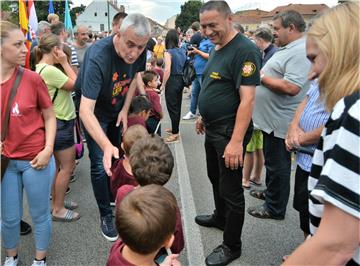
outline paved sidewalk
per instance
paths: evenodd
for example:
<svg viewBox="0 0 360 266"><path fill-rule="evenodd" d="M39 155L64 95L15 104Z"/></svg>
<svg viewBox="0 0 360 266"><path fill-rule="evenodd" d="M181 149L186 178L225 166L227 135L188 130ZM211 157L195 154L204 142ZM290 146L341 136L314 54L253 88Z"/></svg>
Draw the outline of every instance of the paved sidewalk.
<svg viewBox="0 0 360 266"><path fill-rule="evenodd" d="M197 214L211 213L214 209L211 187L206 174L205 155L203 144L203 137L195 134L194 129L194 120L181 122L181 142L170 146L175 158L176 164L173 172L173 176L167 186L175 195L181 210L186 240L186 247L180 257L182 265L204 266L204 257L210 253L222 240L222 232L218 230L200 227L195 224L193 217ZM76 170L77 181L70 184L72 191L66 198L76 201L79 205L78 211L81 215L80 221L70 223L53 222L53 232L51 244L47 257L47 265L91 265L105 265L112 243L108 242L100 233L99 214L95 201L90 180L90 167L87 152ZM237 260L230 265L280 265L282 255L288 254L301 243L303 237L298 225L298 216L292 207L292 190L285 221L262 220L254 218L246 214L242 240L243 244L243 255ZM35 251L33 233L29 235L22 236L19 255L20 259L19 265L31 265ZM261 201L253 198L245 190L246 207L262 203ZM190 101L184 94L182 115L186 115ZM24 220L31 223L29 216L25 196L24 201ZM169 126L169 121L166 116L162 125L162 131ZM166 114L166 107L163 100L163 109ZM2 262L4 261L4 250L2 249Z"/></svg>

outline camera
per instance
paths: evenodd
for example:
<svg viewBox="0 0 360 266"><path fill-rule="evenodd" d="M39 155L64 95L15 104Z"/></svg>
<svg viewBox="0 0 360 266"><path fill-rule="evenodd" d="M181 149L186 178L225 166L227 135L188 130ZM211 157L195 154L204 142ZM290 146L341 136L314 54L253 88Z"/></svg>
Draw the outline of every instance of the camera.
<svg viewBox="0 0 360 266"><path fill-rule="evenodd" d="M189 44L187 48L188 51L191 51L195 49L193 48L197 48L197 45L195 44Z"/></svg>

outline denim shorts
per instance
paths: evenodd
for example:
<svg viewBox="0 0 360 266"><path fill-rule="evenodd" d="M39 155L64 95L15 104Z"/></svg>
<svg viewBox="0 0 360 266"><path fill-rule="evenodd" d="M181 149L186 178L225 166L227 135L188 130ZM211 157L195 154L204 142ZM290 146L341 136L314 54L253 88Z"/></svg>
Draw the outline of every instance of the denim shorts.
<svg viewBox="0 0 360 266"><path fill-rule="evenodd" d="M57 124L57 128L55 140L54 149L56 151L63 150L71 147L75 144L74 139L74 125L75 119L70 120L68 121L57 119L56 118Z"/></svg>

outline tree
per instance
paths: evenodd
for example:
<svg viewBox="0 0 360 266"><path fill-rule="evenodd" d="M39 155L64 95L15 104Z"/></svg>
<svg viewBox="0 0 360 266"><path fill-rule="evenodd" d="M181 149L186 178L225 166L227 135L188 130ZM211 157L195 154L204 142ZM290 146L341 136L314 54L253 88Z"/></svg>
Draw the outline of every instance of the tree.
<svg viewBox="0 0 360 266"><path fill-rule="evenodd" d="M1 1L1 13L3 18L12 22L18 25L18 6L19 0L14 0L12 1ZM47 21L49 2L50 1L36 0L34 2L37 15L38 21L44 20ZM63 22L65 13L65 1L61 0L53 0L53 4L55 12L59 16L59 20ZM81 4L81 6L72 8L70 12L71 19L74 26L76 22L76 14L81 14L85 9L87 7ZM72 4L72 0L68 0L69 5Z"/></svg>
<svg viewBox="0 0 360 266"><path fill-rule="evenodd" d="M49 2L50 1L36 0L34 1L38 20L39 21L43 20L47 21ZM65 9L65 1L61 0L53 0L53 5L55 12L59 17L59 20L63 22L64 21ZM71 2L73 1L69 0L69 5L73 3ZM74 25L74 21L72 21L73 23Z"/></svg>
<svg viewBox="0 0 360 266"><path fill-rule="evenodd" d="M72 8L70 11L71 19L74 26L76 23L76 21L77 15L81 14L86 8L86 6L82 4L80 6Z"/></svg>
<svg viewBox="0 0 360 266"><path fill-rule="evenodd" d="M176 19L175 23L176 27L180 27L181 31L185 31L190 27L193 22L198 21L199 21L199 12L202 5L202 1L200 0L190 0L181 5L181 12L179 15Z"/></svg>
<svg viewBox="0 0 360 266"><path fill-rule="evenodd" d="M18 12L18 1L1 1L0 8L1 6L1 16L2 20L6 20L13 23L17 25L19 23Z"/></svg>

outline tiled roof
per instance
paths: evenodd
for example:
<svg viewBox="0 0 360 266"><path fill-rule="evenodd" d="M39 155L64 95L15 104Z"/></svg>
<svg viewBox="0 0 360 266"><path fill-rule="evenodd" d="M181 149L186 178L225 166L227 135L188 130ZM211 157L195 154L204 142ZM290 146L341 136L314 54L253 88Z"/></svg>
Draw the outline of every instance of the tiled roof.
<svg viewBox="0 0 360 266"><path fill-rule="evenodd" d="M305 15L315 15L329 8L327 5L323 4L289 4L285 6L279 6L274 9L268 13L269 14L263 16L263 18L271 18L277 14L286 11L291 10L295 10L299 12L300 14Z"/></svg>

